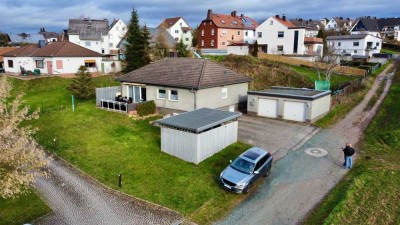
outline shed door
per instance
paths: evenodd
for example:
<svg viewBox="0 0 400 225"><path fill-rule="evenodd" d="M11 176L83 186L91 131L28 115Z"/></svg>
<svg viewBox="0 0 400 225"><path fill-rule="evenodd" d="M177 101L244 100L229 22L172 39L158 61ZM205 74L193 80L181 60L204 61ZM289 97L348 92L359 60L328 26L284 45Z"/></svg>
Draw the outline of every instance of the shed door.
<svg viewBox="0 0 400 225"><path fill-rule="evenodd" d="M303 102L297 102L285 101L284 104L284 112L283 119L287 120L291 120L295 121L304 122L305 120L305 103Z"/></svg>
<svg viewBox="0 0 400 225"><path fill-rule="evenodd" d="M258 110L258 115L260 116L273 118L277 118L277 100L269 99L265 99L261 98L259 99Z"/></svg>
<svg viewBox="0 0 400 225"><path fill-rule="evenodd" d="M52 63L52 61L47 61L47 74L53 74Z"/></svg>

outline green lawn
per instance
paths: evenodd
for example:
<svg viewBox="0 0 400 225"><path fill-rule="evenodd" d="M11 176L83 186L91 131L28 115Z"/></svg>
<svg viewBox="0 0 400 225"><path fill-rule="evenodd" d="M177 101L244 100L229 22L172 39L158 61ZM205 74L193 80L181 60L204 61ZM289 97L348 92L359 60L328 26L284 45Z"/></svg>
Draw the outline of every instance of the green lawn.
<svg viewBox="0 0 400 225"><path fill-rule="evenodd" d="M75 113L71 113L70 96L65 88L71 80L56 78L47 78L28 81L13 80L16 90L26 90L26 103L35 107L41 107L43 101L44 109L39 119L29 123L39 128L36 138L41 145L70 162L108 186L138 197L176 210L200 224L207 224L221 217L242 200L243 196L230 193L220 188L217 179L221 171L229 164L229 160L236 157L250 146L240 143L234 144L198 165L188 163L160 151L160 129L149 124L152 119L136 121L123 114L96 109L94 100L86 101L78 101ZM123 185L121 189L117 187L118 173L122 174ZM105 77L95 79L97 85L103 86ZM57 141L55 145L52 141L55 137Z"/></svg>
<svg viewBox="0 0 400 225"><path fill-rule="evenodd" d="M7 199L7 200L0 198L0 225L10 225L17 224L19 225L25 223L31 222L35 219L51 212L51 209L33 192L23 195L22 195L17 198L13 199Z"/></svg>
<svg viewBox="0 0 400 225"><path fill-rule="evenodd" d="M382 47L381 52L382 53L396 54L400 54L400 52L394 50L388 49L383 49Z"/></svg>
<svg viewBox="0 0 400 225"><path fill-rule="evenodd" d="M394 80L390 91L377 115L367 129L358 154L355 166L322 202L318 208L312 212L304 224L400 224L400 209L399 205L400 199L400 102L399 96L400 92L400 72L398 71Z"/></svg>

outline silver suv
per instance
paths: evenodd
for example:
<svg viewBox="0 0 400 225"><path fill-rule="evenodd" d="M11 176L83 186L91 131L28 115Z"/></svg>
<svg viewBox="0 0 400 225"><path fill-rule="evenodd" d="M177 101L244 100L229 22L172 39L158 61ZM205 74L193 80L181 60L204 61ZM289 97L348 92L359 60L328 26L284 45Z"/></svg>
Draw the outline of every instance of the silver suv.
<svg viewBox="0 0 400 225"><path fill-rule="evenodd" d="M230 164L220 175L219 181L221 185L225 188L231 191L238 193L248 193L250 190L254 182L262 176L260 175L268 176L271 170L272 163L273 159L272 155L265 150L257 147L252 147L243 153Z"/></svg>

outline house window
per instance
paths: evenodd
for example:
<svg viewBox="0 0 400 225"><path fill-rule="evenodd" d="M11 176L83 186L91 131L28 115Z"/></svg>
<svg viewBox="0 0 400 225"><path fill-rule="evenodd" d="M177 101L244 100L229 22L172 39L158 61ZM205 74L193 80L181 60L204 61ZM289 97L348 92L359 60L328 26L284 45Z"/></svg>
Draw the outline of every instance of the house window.
<svg viewBox="0 0 400 225"><path fill-rule="evenodd" d="M124 27L122 27L122 29L124 32L126 28Z"/></svg>
<svg viewBox="0 0 400 225"><path fill-rule="evenodd" d="M85 62L85 67L90 68L95 68L96 67L96 63L94 62Z"/></svg>
<svg viewBox="0 0 400 225"><path fill-rule="evenodd" d="M211 30L211 35L214 35L214 29Z"/></svg>
<svg viewBox="0 0 400 225"><path fill-rule="evenodd" d="M269 25L273 25L273 20L270 20L270 21Z"/></svg>
<svg viewBox="0 0 400 225"><path fill-rule="evenodd" d="M183 31L184 34L187 34L187 31Z"/></svg>
<svg viewBox="0 0 400 225"><path fill-rule="evenodd" d="M212 25L212 21L210 21L210 25Z"/></svg>
<svg viewBox="0 0 400 225"><path fill-rule="evenodd" d="M231 40L234 40L234 35L232 35Z"/></svg>
<svg viewBox="0 0 400 225"><path fill-rule="evenodd" d="M338 46L340 47L341 46L341 42L338 42Z"/></svg>
<svg viewBox="0 0 400 225"><path fill-rule="evenodd" d="M179 41L179 39L177 38L175 38L175 41Z"/></svg>
<svg viewBox="0 0 400 225"><path fill-rule="evenodd" d="M211 46L214 46L214 40L211 40Z"/></svg>
<svg viewBox="0 0 400 225"><path fill-rule="evenodd" d="M56 60L56 68L59 69L63 69L63 61L61 60Z"/></svg>
<svg viewBox="0 0 400 225"><path fill-rule="evenodd" d="M13 68L13 60L8 60L8 66L9 68Z"/></svg>
<svg viewBox="0 0 400 225"><path fill-rule="evenodd" d="M109 39L113 39L113 35L111 34L109 34Z"/></svg>
<svg viewBox="0 0 400 225"><path fill-rule="evenodd" d="M240 35L240 31L239 32L238 30L237 35Z"/></svg>
<svg viewBox="0 0 400 225"><path fill-rule="evenodd" d="M170 90L169 95L169 100L174 101L178 101L178 91L176 90Z"/></svg>
<svg viewBox="0 0 400 225"><path fill-rule="evenodd" d="M179 34L179 30L175 30L175 33L178 34Z"/></svg>
<svg viewBox="0 0 400 225"><path fill-rule="evenodd" d="M113 47L113 43L109 43L109 47Z"/></svg>
<svg viewBox="0 0 400 225"><path fill-rule="evenodd" d="M204 46L204 40L201 41L201 46Z"/></svg>
<svg viewBox="0 0 400 225"><path fill-rule="evenodd" d="M180 25L181 26L182 26L182 22L178 24Z"/></svg>
<svg viewBox="0 0 400 225"><path fill-rule="evenodd" d="M226 22L223 20L221 20L221 23L225 24Z"/></svg>
<svg viewBox="0 0 400 225"><path fill-rule="evenodd" d="M116 31L119 31L119 27L116 27Z"/></svg>
<svg viewBox="0 0 400 225"><path fill-rule="evenodd" d="M227 92L227 90L228 92L227 87L223 87L222 89L221 87L221 97L222 99L226 99L228 97Z"/></svg>
<svg viewBox="0 0 400 225"><path fill-rule="evenodd" d="M277 47L277 51L283 51L283 45L278 45Z"/></svg>
<svg viewBox="0 0 400 225"><path fill-rule="evenodd" d="M35 60L36 64L36 68L44 68L44 61L42 60Z"/></svg>
<svg viewBox="0 0 400 225"><path fill-rule="evenodd" d="M359 46L359 42L353 42L353 46Z"/></svg>
<svg viewBox="0 0 400 225"><path fill-rule="evenodd" d="M103 50L102 48L102 54L106 53L105 52L104 48Z"/></svg>
<svg viewBox="0 0 400 225"><path fill-rule="evenodd" d="M166 90L164 89L158 89L158 94L157 98L160 99L165 99L166 97Z"/></svg>
<svg viewBox="0 0 400 225"><path fill-rule="evenodd" d="M278 31L278 38L284 38L284 31Z"/></svg>
<svg viewBox="0 0 400 225"><path fill-rule="evenodd" d="M246 37L248 37L248 31L246 31L245 34Z"/></svg>
<svg viewBox="0 0 400 225"><path fill-rule="evenodd" d="M222 42L222 45L225 45L225 42Z"/></svg>
<svg viewBox="0 0 400 225"><path fill-rule="evenodd" d="M201 33L202 36L204 36L204 30L202 30Z"/></svg>
<svg viewBox="0 0 400 225"><path fill-rule="evenodd" d="M91 43L88 41L86 41L85 44L85 46L89 46L87 47L91 46Z"/></svg>
<svg viewBox="0 0 400 225"><path fill-rule="evenodd" d="M378 42L376 42L376 46L379 46L381 44Z"/></svg>
<svg viewBox="0 0 400 225"><path fill-rule="evenodd" d="M357 50L354 50L354 53L357 53Z"/></svg>
<svg viewBox="0 0 400 225"><path fill-rule="evenodd" d="M142 91L142 87L138 86L128 86L128 97L134 102L140 102L142 101L142 97L141 95Z"/></svg>
<svg viewBox="0 0 400 225"><path fill-rule="evenodd" d="M257 32L257 34L258 38L262 38L262 32Z"/></svg>
<svg viewBox="0 0 400 225"><path fill-rule="evenodd" d="M185 38L185 41L189 41L189 38Z"/></svg>

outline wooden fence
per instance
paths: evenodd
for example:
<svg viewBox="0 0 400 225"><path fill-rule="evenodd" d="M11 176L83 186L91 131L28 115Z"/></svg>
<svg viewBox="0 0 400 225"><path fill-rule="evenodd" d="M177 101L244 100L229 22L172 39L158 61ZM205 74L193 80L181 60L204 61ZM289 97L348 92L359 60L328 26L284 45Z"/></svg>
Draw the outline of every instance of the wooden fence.
<svg viewBox="0 0 400 225"><path fill-rule="evenodd" d="M263 53L258 53L258 57L267 59L271 61L279 62L292 65L301 66L305 66L314 68L318 67L321 68L325 68L325 67L324 63L320 63L312 62L294 58L289 57L280 55L276 55ZM334 72L339 74L350 75L363 76L366 74L366 70L351 67L343 66L337 66L334 70Z"/></svg>
<svg viewBox="0 0 400 225"><path fill-rule="evenodd" d="M358 91L363 88L363 86L362 84L365 78L363 77L364 78L354 80L347 86L340 90L340 92L335 94L331 96L331 105L332 107L338 104L341 104L341 102L344 98L353 93Z"/></svg>

